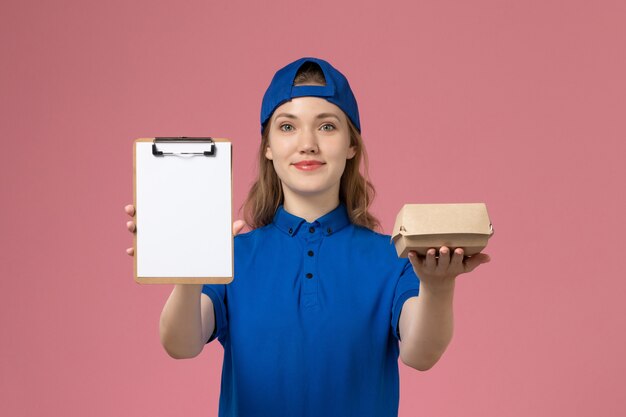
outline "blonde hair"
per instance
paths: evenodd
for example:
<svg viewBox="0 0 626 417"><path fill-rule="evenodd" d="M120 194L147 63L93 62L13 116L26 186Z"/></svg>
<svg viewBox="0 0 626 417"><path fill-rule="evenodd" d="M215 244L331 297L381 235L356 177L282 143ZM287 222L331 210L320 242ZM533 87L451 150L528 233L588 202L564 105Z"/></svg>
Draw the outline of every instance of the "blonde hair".
<svg viewBox="0 0 626 417"><path fill-rule="evenodd" d="M367 155L362 136L346 115L350 133L350 146L354 146L356 152L353 158L347 159L345 168L340 181L339 200L346 206L347 212L352 223L373 230L380 229L380 224L377 218L368 211L375 195L375 188L367 178L368 164ZM271 117L263 129L258 155L258 176L251 188L243 205L245 220L249 227L254 229L271 223L277 209L285 201L280 180L274 169L272 161L264 156L269 143L269 134L271 127ZM323 73L317 64L307 63L301 67L294 81L294 85L313 84L326 85ZM363 173L360 172L363 164Z"/></svg>

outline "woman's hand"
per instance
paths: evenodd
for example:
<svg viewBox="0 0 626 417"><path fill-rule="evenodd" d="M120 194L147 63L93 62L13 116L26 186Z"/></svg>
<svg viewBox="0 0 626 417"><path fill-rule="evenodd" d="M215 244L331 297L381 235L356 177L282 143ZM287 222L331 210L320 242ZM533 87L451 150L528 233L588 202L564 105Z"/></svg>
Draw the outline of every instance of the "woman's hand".
<svg viewBox="0 0 626 417"><path fill-rule="evenodd" d="M481 264L489 262L490 258L488 254L479 253L464 259L464 252L462 248L456 248L451 257L449 248L443 245L439 250L439 255L437 259L436 255L436 248L430 248L425 257L419 255L414 251L409 251L409 259L416 273L420 280L420 284L431 290L453 290L456 277L463 273L467 273L472 271Z"/></svg>
<svg viewBox="0 0 626 417"><path fill-rule="evenodd" d="M232 229L233 227L233 235L238 235L241 231L245 225L245 222L242 220L236 220L233 224Z"/></svg>
<svg viewBox="0 0 626 417"><path fill-rule="evenodd" d="M126 205L124 208L125 211L129 216L134 217L135 213L135 209L133 205ZM136 227L134 221L131 220L126 223L126 225L128 229L131 233L135 233L136 231ZM126 253L131 256L134 256L134 248L131 247L126 249Z"/></svg>
<svg viewBox="0 0 626 417"><path fill-rule="evenodd" d="M233 224L233 235L239 234L245 225L245 222L242 220L236 220ZM133 205L126 205L124 208L125 211L129 216L134 217L135 215L135 209ZM126 223L128 230L132 233L136 233L136 226L133 220L131 220ZM134 248L126 248L126 253L130 256L134 256Z"/></svg>

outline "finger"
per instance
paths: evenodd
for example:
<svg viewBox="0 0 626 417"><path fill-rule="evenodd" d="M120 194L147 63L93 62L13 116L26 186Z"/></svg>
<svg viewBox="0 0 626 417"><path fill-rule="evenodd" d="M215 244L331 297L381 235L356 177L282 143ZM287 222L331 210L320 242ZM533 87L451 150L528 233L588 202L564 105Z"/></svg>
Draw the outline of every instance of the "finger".
<svg viewBox="0 0 626 417"><path fill-rule="evenodd" d="M135 209L133 205L126 205L124 208L125 212L131 216L134 216L135 212Z"/></svg>
<svg viewBox="0 0 626 417"><path fill-rule="evenodd" d="M424 266L429 269L433 269L436 267L437 263L435 258L436 250L437 249L431 248L427 251L426 257L424 262Z"/></svg>
<svg viewBox="0 0 626 417"><path fill-rule="evenodd" d="M136 228L136 226L134 222L132 221L128 221L126 224L129 231L131 232L135 232Z"/></svg>
<svg viewBox="0 0 626 417"><path fill-rule="evenodd" d="M480 253L472 256L464 263L465 265L465 272L470 272L474 270L475 268L484 263L486 263L490 261L490 259L489 255Z"/></svg>
<svg viewBox="0 0 626 417"><path fill-rule="evenodd" d="M413 251L409 251L408 257L410 261L414 268L421 268L423 263L422 259L418 256L417 252Z"/></svg>
<svg viewBox="0 0 626 417"><path fill-rule="evenodd" d="M126 253L130 256L134 256L134 248L127 248L126 251Z"/></svg>
<svg viewBox="0 0 626 417"><path fill-rule="evenodd" d="M446 246L442 246L439 251L439 256L437 268L441 271L445 271L447 270L450 263L450 257L449 250Z"/></svg>
<svg viewBox="0 0 626 417"><path fill-rule="evenodd" d="M464 260L464 249L460 248L455 249L455 250L451 260L450 267L456 270L460 271L464 271L463 258Z"/></svg>
<svg viewBox="0 0 626 417"><path fill-rule="evenodd" d="M245 225L245 222L242 220L236 220L233 224L232 228L233 230L233 235L235 235L239 234Z"/></svg>

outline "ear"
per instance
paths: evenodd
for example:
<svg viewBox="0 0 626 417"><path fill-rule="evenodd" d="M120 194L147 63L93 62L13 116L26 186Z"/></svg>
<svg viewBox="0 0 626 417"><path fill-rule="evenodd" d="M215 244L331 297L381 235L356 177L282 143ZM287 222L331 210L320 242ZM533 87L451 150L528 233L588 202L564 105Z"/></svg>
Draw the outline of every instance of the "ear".
<svg viewBox="0 0 626 417"><path fill-rule="evenodd" d="M270 146L267 146L266 149L265 153L265 157L269 160L273 160L273 155Z"/></svg>
<svg viewBox="0 0 626 417"><path fill-rule="evenodd" d="M348 150L347 157L346 159L352 159L356 154L356 146L350 146Z"/></svg>

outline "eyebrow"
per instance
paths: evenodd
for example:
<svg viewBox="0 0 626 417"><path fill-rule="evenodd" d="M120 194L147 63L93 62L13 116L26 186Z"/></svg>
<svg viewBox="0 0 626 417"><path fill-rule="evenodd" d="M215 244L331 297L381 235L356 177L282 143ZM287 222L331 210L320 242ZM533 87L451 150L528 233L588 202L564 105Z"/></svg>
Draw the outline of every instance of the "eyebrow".
<svg viewBox="0 0 626 417"><path fill-rule="evenodd" d="M328 117L333 117L339 121L341 121L339 117L336 114L332 113L321 113L316 116L316 119L320 119ZM280 117L286 117L292 119L297 119L298 117L292 114L286 113L281 113L277 115L276 115L275 119L277 119Z"/></svg>

